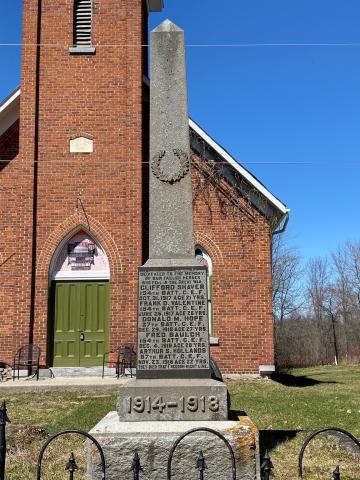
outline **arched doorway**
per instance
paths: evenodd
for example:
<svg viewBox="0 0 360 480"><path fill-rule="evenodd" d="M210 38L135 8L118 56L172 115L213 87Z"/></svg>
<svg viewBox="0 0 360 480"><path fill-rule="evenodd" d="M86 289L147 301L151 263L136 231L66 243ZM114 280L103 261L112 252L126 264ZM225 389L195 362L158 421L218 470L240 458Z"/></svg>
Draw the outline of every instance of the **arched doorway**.
<svg viewBox="0 0 360 480"><path fill-rule="evenodd" d="M102 354L108 350L109 322L109 283L110 273L108 260L105 252L94 238L87 231L81 230L71 234L61 242L54 256L50 272L50 283L48 361L50 366L59 367L89 367L102 365Z"/></svg>

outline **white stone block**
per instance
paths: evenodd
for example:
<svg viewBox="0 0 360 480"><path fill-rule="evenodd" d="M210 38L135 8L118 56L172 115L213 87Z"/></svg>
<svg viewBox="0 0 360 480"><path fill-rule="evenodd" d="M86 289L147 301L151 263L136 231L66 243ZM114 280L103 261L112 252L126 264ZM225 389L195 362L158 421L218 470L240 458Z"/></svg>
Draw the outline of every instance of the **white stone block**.
<svg viewBox="0 0 360 480"><path fill-rule="evenodd" d="M93 140L81 136L70 140L70 153L93 153L94 149L94 144Z"/></svg>

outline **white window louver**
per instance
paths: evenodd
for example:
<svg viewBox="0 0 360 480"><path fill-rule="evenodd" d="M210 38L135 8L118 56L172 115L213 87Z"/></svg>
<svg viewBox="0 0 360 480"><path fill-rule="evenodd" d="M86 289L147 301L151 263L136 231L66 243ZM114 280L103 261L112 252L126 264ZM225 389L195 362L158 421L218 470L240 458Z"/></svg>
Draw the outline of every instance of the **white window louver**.
<svg viewBox="0 0 360 480"><path fill-rule="evenodd" d="M75 0L74 17L74 46L90 46L92 43L92 0Z"/></svg>

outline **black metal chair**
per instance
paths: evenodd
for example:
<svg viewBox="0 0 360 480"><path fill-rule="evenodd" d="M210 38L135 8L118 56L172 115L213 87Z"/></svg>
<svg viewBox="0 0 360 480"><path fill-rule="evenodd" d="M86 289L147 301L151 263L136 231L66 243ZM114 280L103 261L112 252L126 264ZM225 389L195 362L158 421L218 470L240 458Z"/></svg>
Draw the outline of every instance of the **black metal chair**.
<svg viewBox="0 0 360 480"><path fill-rule="evenodd" d="M39 378L39 366L41 351L40 347L32 344L28 344L23 346L18 349L14 357L13 364L13 379L14 381L16 376L15 373L17 369L17 379L21 378L19 374L21 367L25 367L28 371L28 375L32 374L33 367L36 367L36 375L37 381Z"/></svg>
<svg viewBox="0 0 360 480"><path fill-rule="evenodd" d="M120 375L126 375L126 369L129 369L131 378L132 378L133 374L133 370L136 366L136 353L132 344L126 344L120 348Z"/></svg>
<svg viewBox="0 0 360 480"><path fill-rule="evenodd" d="M7 363L0 360L0 382L3 382L11 379L12 377L12 370L11 366Z"/></svg>
<svg viewBox="0 0 360 480"><path fill-rule="evenodd" d="M103 355L102 374L102 378L104 378L105 374L105 364L108 364L108 366L115 366L117 379L120 375L121 348L119 347L116 349L114 349L104 353Z"/></svg>

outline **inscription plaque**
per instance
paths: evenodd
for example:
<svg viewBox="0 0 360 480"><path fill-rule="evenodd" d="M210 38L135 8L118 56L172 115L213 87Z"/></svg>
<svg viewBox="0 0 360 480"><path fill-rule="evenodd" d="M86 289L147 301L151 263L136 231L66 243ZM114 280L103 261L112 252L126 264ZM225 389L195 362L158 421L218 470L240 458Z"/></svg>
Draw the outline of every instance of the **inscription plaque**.
<svg viewBox="0 0 360 480"><path fill-rule="evenodd" d="M189 267L155 268L143 267L139 269L138 335L138 345L137 378L143 378L210 377L209 358L209 336L207 302L207 272L205 267Z"/></svg>
<svg viewBox="0 0 360 480"><path fill-rule="evenodd" d="M185 413L185 409L191 412L196 412L200 409L203 413L207 409L213 412L218 412L220 407L219 398L213 395L208 397L203 395L199 397L192 395L187 397L183 396L179 397L171 401L164 400L163 396L158 396L152 399L150 396L144 397L140 396L134 397L127 397L126 399L127 411L129 414L133 412L141 413L145 412L149 413L153 410L157 410L161 413L165 412L166 409L173 408L179 409L181 413Z"/></svg>
<svg viewBox="0 0 360 480"><path fill-rule="evenodd" d="M118 410L120 421L156 421L185 420L189 421L198 420L210 421L227 419L228 409L227 389L223 383L204 378L200 379L196 378L176 379L166 378L168 379L143 379L129 382L124 390L124 394L118 397Z"/></svg>

